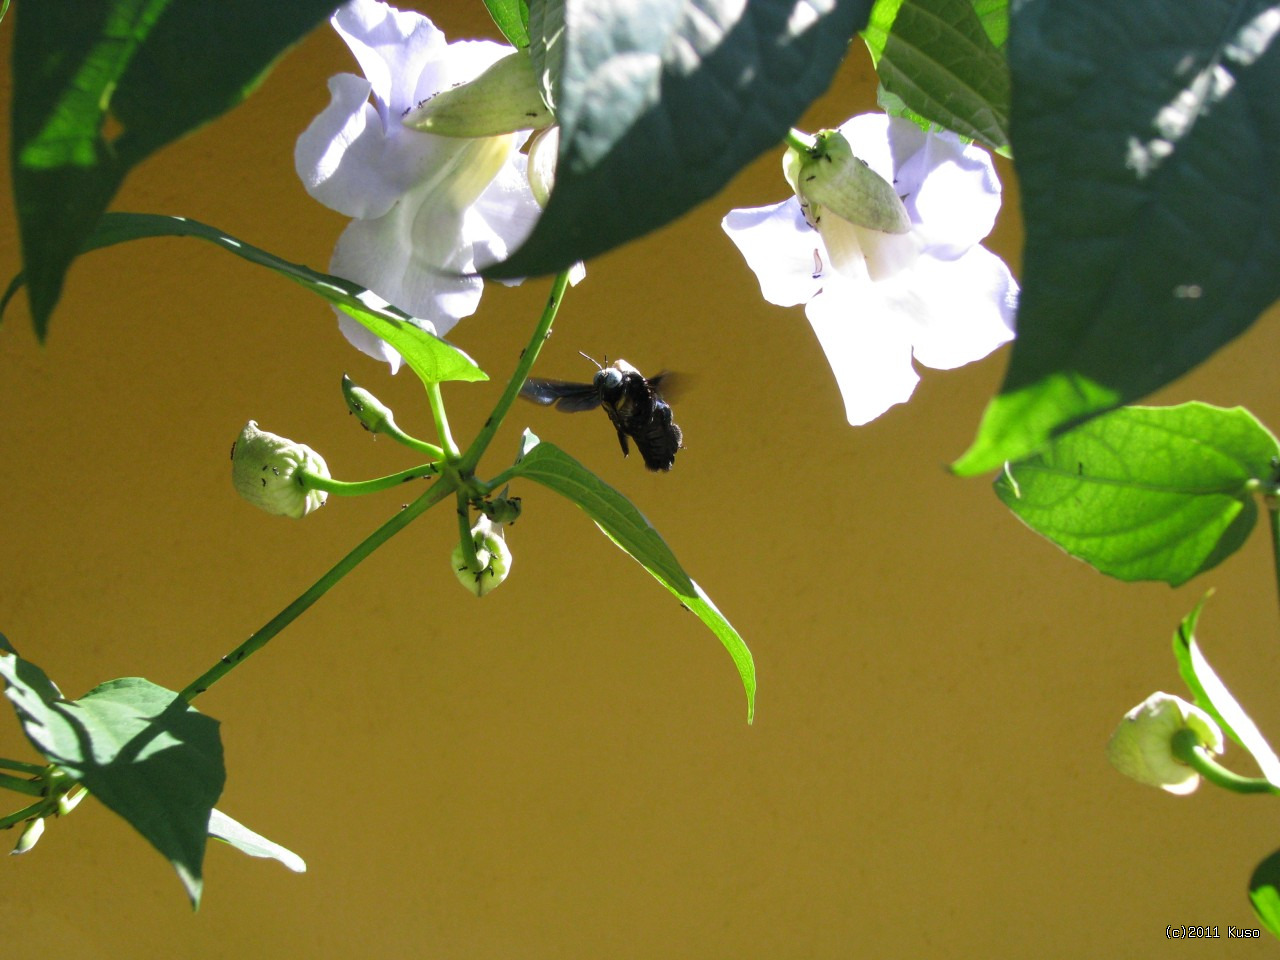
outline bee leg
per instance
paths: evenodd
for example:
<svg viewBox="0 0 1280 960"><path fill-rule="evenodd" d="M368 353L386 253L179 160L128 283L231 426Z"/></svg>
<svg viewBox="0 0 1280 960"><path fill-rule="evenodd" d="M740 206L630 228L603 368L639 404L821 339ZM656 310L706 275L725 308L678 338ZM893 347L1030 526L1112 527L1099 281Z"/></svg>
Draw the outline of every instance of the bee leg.
<svg viewBox="0 0 1280 960"><path fill-rule="evenodd" d="M620 428L616 428L617 434L624 457L629 457L629 447L627 435L624 430Z"/></svg>

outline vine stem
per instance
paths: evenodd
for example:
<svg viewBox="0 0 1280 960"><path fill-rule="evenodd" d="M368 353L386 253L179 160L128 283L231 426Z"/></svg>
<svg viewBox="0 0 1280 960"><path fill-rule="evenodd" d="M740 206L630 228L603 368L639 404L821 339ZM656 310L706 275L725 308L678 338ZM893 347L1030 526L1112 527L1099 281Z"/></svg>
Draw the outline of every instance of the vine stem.
<svg viewBox="0 0 1280 960"><path fill-rule="evenodd" d="M569 283L569 271L565 270L555 276L545 309L526 347L522 352L516 367L505 389L483 427L460 460L458 470L464 476L471 475L483 455L524 384L544 342L549 337L552 325Z"/></svg>
<svg viewBox="0 0 1280 960"><path fill-rule="evenodd" d="M352 550L310 587L246 640L212 667L181 690L178 695L188 702L205 691L234 668L264 646L370 554L424 512L454 492L455 483L447 476L436 483L418 498L397 513Z"/></svg>
<svg viewBox="0 0 1280 960"><path fill-rule="evenodd" d="M812 153L816 146L817 140L812 136L794 128L790 128L785 138L785 143L791 148L801 153Z"/></svg>
<svg viewBox="0 0 1280 960"><path fill-rule="evenodd" d="M340 496L348 496L361 495L395 487L415 479L432 477L440 473L439 463L431 463L397 472L386 476L365 481L342 481L320 476L301 467L295 472L295 476L304 489L316 489Z"/></svg>
<svg viewBox="0 0 1280 960"><path fill-rule="evenodd" d="M1270 522L1270 530L1274 559L1274 571L1277 583L1277 601L1280 602L1280 502L1276 496L1270 495L1264 498Z"/></svg>
<svg viewBox="0 0 1280 960"><path fill-rule="evenodd" d="M1174 733L1171 744L1171 751L1174 756L1190 766L1211 783L1237 793L1280 793L1280 789L1265 779L1244 777L1219 765L1201 744L1195 731L1183 728Z"/></svg>

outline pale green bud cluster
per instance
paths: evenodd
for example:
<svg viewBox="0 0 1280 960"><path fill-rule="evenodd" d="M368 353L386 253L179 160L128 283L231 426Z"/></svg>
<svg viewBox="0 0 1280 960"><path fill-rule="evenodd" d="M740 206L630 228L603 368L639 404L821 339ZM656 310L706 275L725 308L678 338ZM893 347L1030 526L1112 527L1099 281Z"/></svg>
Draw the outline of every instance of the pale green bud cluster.
<svg viewBox="0 0 1280 960"><path fill-rule="evenodd" d="M495 525L488 517L481 515L471 529L470 534L477 560L478 570L473 570L468 564L462 544L457 545L452 552L451 561L455 574L461 584L479 598L485 596L505 580L510 570L512 555L499 526Z"/></svg>
<svg viewBox="0 0 1280 960"><path fill-rule="evenodd" d="M310 447L262 430L251 420L246 425L232 448L232 479L237 492L246 500L269 513L299 519L323 505L328 496L325 491L307 488L303 483L302 471L329 480L330 474L324 459Z"/></svg>
<svg viewBox="0 0 1280 960"><path fill-rule="evenodd" d="M479 138L497 136L520 130L539 129L555 123L554 117L543 100L532 61L527 49L514 52L498 61L472 80L430 97L406 113L402 122L413 129L438 135L460 138Z"/></svg>
<svg viewBox="0 0 1280 960"><path fill-rule="evenodd" d="M1221 755L1224 748L1222 732L1211 716L1199 708L1173 695L1157 692L1127 713L1107 745L1107 757L1116 769L1141 783L1159 787L1175 794L1186 794L1196 790L1201 775L1173 754L1173 737L1181 730L1191 730L1203 748Z"/></svg>

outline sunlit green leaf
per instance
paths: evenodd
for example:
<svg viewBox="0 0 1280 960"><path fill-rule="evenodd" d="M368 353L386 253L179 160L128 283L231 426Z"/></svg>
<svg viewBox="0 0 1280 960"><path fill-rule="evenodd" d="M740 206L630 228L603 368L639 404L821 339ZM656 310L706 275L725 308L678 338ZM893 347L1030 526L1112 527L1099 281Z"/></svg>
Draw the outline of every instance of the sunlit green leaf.
<svg viewBox="0 0 1280 960"><path fill-rule="evenodd" d="M1182 622L1173 637L1173 648L1180 674L1193 696L1195 704L1212 716L1224 733L1253 756L1265 778L1280 788L1280 761L1260 731L1207 661L1200 649L1195 635L1198 620L1207 599L1207 594Z"/></svg>
<svg viewBox="0 0 1280 960"><path fill-rule="evenodd" d="M1250 879L1249 886L1249 895L1254 910L1262 924L1273 936L1280 938L1280 849L1258 863Z"/></svg>
<svg viewBox="0 0 1280 960"><path fill-rule="evenodd" d="M256 86L277 56L335 8L334 0L291 0L281 3L240 0L96 0L76 3L37 0L18 4L13 47L12 147L14 191L24 266L31 285L31 309L37 334L43 338L67 269L129 171L156 150L236 105Z"/></svg>
<svg viewBox="0 0 1280 960"><path fill-rule="evenodd" d="M1008 146L1009 74L1005 58L993 41L970 0L880 0L873 9L871 20L863 34L885 91L900 98L907 111L998 151ZM987 11L993 29L999 29L996 11Z"/></svg>
<svg viewBox="0 0 1280 960"><path fill-rule="evenodd" d="M614 543L634 558L710 628L732 657L742 680L748 700L748 723L753 718L756 681L753 659L744 641L703 591L685 572L659 533L629 500L563 451L526 431L522 443L522 455L513 469L513 475L525 477L543 485L576 503Z"/></svg>
<svg viewBox="0 0 1280 960"><path fill-rule="evenodd" d="M529 47L529 9L525 0L484 0L485 5L498 28L509 43L519 49Z"/></svg>
<svg viewBox="0 0 1280 960"><path fill-rule="evenodd" d="M1192 403L1169 407L1127 407L1098 418L1054 439L1042 454L1009 465L995 483L996 494L1029 527L1105 573L1123 580L1163 580L1175 586L1220 562L1242 544L1256 520L1255 488L1275 471L1270 459L1280 454L1276 439L1247 411Z"/></svg>
<svg viewBox="0 0 1280 960"><path fill-rule="evenodd" d="M554 273L664 225L720 190L743 166L764 151L777 148L807 105L827 88L854 32L865 24L871 0L835 0L824 4L781 0L652 0L641 4L607 0L556 0L544 11L530 9L531 54L536 67L549 69L550 101L561 127L554 191L531 236L509 260L483 271L494 278Z"/></svg>
<svg viewBox="0 0 1280 960"><path fill-rule="evenodd" d="M1245 330L1280 293L1280 188L1280 41L1274 28L1275 7L1260 0L1171 3L1158 0L1078 0L1072 3L1025 2L1013 8L1008 51L1014 90L1011 125L1026 233L1017 333L1005 382L986 410L975 442L954 468L962 474L980 473L1035 452L1057 431L1170 383Z"/></svg>
<svg viewBox="0 0 1280 960"><path fill-rule="evenodd" d="M103 683L75 701L66 700L38 666L15 655L6 642L0 656L0 674L7 683L6 692L30 741L41 754L84 785L94 797L127 821L173 864L194 906L198 906L202 889L202 867L211 811L224 786L225 774L217 721L196 711L175 693L141 678L126 678Z"/></svg>
<svg viewBox="0 0 1280 960"><path fill-rule="evenodd" d="M252 857L275 859L294 872L300 873L306 871L305 862L298 855L254 832L219 810L213 809L210 815L208 826L208 835L227 843Z"/></svg>
<svg viewBox="0 0 1280 960"><path fill-rule="evenodd" d="M266 267L305 287L336 306L395 348L424 383L451 381L481 381L489 379L469 356L453 345L427 332L412 322L412 317L358 285L287 261L205 224L181 217L127 213L109 213L104 215L86 244L86 251L141 238L189 236L208 241L252 263ZM12 283L4 300L0 300L0 311L24 279L20 274Z"/></svg>

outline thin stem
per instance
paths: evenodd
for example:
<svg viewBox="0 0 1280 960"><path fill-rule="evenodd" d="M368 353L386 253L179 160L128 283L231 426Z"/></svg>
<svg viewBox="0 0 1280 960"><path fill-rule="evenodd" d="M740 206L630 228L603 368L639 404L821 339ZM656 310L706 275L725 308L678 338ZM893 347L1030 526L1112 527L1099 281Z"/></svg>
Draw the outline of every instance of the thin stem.
<svg viewBox="0 0 1280 960"><path fill-rule="evenodd" d="M46 805L46 800L33 804L14 813L0 818L0 830L9 828L42 812Z"/></svg>
<svg viewBox="0 0 1280 960"><path fill-rule="evenodd" d="M429 508L442 500L454 490L454 485L446 477L435 484L418 498L392 517L344 557L315 583L233 651L220 659L216 664L181 690L179 696L188 701L203 692L262 647L313 604L326 592L370 554Z"/></svg>
<svg viewBox="0 0 1280 960"><path fill-rule="evenodd" d="M457 512L460 542L460 546L467 569L472 573L480 573L483 568L477 555L470 527L469 514L469 502L465 493L459 489L457 496Z"/></svg>
<svg viewBox="0 0 1280 960"><path fill-rule="evenodd" d="M48 765L41 765L4 758L0 758L0 769L7 769L34 775L42 775L46 770Z"/></svg>
<svg viewBox="0 0 1280 960"><path fill-rule="evenodd" d="M319 476L302 468L298 469L295 474L304 489L317 489L341 496L362 495L392 488L416 479L436 476L440 471L439 464L432 463L405 470L382 477L365 481L346 482Z"/></svg>
<svg viewBox="0 0 1280 960"><path fill-rule="evenodd" d="M47 787L43 781L13 777L6 774L0 774L0 788L6 789L32 796L44 796Z"/></svg>
<svg viewBox="0 0 1280 960"><path fill-rule="evenodd" d="M1274 560L1274 572L1277 584L1277 599L1280 603L1280 504L1275 496L1265 496L1264 500L1270 520L1270 529Z"/></svg>
<svg viewBox="0 0 1280 960"><path fill-rule="evenodd" d="M458 468L464 475L473 472L511 407L525 382L543 344L549 336L552 325L569 283L569 271L565 270L555 276L545 309L526 347L522 352L517 365L502 394L483 427L462 458Z"/></svg>
<svg viewBox="0 0 1280 960"><path fill-rule="evenodd" d="M812 153L816 147L817 143L816 138L794 128L791 128L784 139L787 145L798 152L807 153Z"/></svg>
<svg viewBox="0 0 1280 960"><path fill-rule="evenodd" d="M445 458L449 460L456 460L459 452L457 447L452 438L444 406L439 383L427 383L426 388L429 402L436 428L442 444Z"/></svg>
<svg viewBox="0 0 1280 960"><path fill-rule="evenodd" d="M1189 765L1211 783L1237 793L1280 793L1280 789L1263 778L1250 778L1241 776L1219 765L1201 744L1198 735L1192 730L1184 728L1174 734L1171 744L1172 755Z"/></svg>
<svg viewBox="0 0 1280 960"><path fill-rule="evenodd" d="M445 453L442 447L421 440L406 433L393 422L384 424L380 431L400 443L425 455L434 460L439 460L444 458Z"/></svg>

